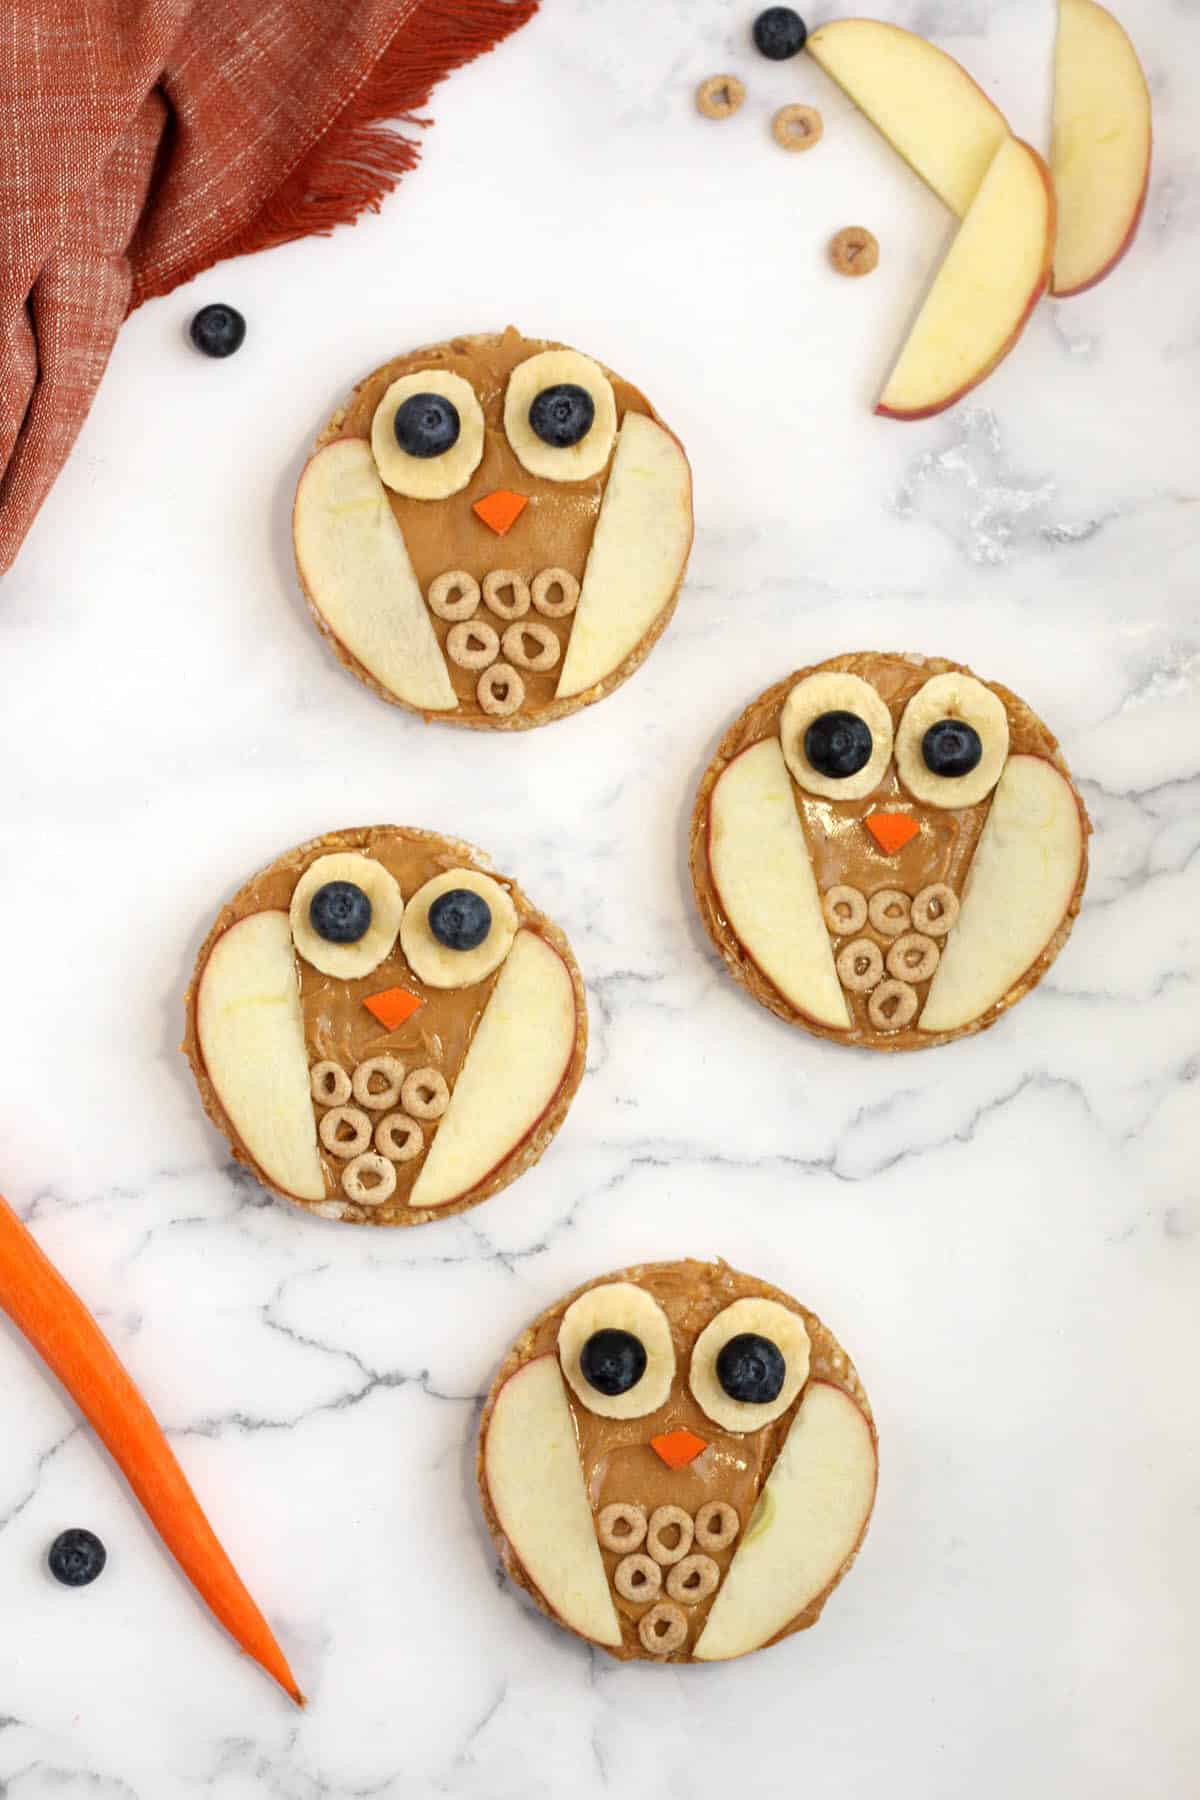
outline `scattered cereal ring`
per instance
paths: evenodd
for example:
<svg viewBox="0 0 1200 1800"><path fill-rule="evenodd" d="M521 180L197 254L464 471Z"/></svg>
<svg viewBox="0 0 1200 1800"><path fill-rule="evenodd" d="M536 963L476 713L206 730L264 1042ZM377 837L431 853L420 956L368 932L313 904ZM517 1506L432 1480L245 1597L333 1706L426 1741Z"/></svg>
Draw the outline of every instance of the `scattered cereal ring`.
<svg viewBox="0 0 1200 1800"><path fill-rule="evenodd" d="M424 1147L424 1134L419 1122L402 1112L396 1112L387 1115L376 1124L374 1135L375 1148L393 1163L404 1163L412 1160L420 1155Z"/></svg>
<svg viewBox="0 0 1200 1800"><path fill-rule="evenodd" d="M482 671L495 661L499 654L499 636L487 620L473 620L452 626L446 637L446 651L451 660L464 669Z"/></svg>
<svg viewBox="0 0 1200 1800"><path fill-rule="evenodd" d="M883 979L884 961L880 947L870 938L857 938L845 945L836 959L837 972L844 987L850 992L868 993Z"/></svg>
<svg viewBox="0 0 1200 1800"><path fill-rule="evenodd" d="M545 672L555 667L560 657L560 645L557 635L550 627L538 620L524 620L508 626L501 641L502 653L508 661L519 668L534 672ZM528 650L526 640L530 640L539 647L533 653Z"/></svg>
<svg viewBox="0 0 1200 1800"><path fill-rule="evenodd" d="M866 899L857 889L845 884L832 887L823 895L822 908L827 926L836 936L858 933L867 922L868 912Z"/></svg>
<svg viewBox="0 0 1200 1800"><path fill-rule="evenodd" d="M838 232L830 243L830 260L837 273L853 277L865 276L875 269L879 261L879 245L873 234L862 227L848 227Z"/></svg>
<svg viewBox="0 0 1200 1800"><path fill-rule="evenodd" d="M355 1068L352 1083L353 1093L359 1104L373 1111L383 1112L391 1110L397 1105L405 1075L405 1065L396 1057L384 1054L366 1059ZM376 1089L371 1087L372 1079L377 1076L383 1079L384 1087Z"/></svg>
<svg viewBox="0 0 1200 1800"><path fill-rule="evenodd" d="M729 1502L714 1500L703 1504L695 1516L695 1542L704 1550L722 1550L728 1547L736 1538L740 1529L740 1519L736 1510Z"/></svg>
<svg viewBox="0 0 1200 1800"><path fill-rule="evenodd" d="M619 1594L628 1601L647 1602L656 1599L661 1590L663 1577L660 1567L647 1554L635 1553L624 1557L613 1572L613 1584Z"/></svg>
<svg viewBox="0 0 1200 1800"><path fill-rule="evenodd" d="M401 1093L402 1104L406 1112L415 1119L432 1120L439 1118L445 1112L449 1102L449 1091L446 1081L439 1071L430 1066L412 1071L404 1081Z"/></svg>
<svg viewBox="0 0 1200 1800"><path fill-rule="evenodd" d="M437 576L430 585L428 596L429 609L438 617L449 622L466 621L473 616L479 606L480 588L478 583L467 571L453 570Z"/></svg>
<svg viewBox="0 0 1200 1800"><path fill-rule="evenodd" d="M722 119L730 116L739 109L745 99L745 86L737 77L727 74L719 74L708 78L700 84L696 91L696 105L703 116L714 119Z"/></svg>
<svg viewBox="0 0 1200 1800"><path fill-rule="evenodd" d="M531 588L531 597L534 610L548 618L563 618L574 612L578 602L580 587L578 580L566 570L558 567L543 569L534 579ZM556 587L560 590L558 601L550 600L550 591Z"/></svg>
<svg viewBox="0 0 1200 1800"><path fill-rule="evenodd" d="M638 1549L645 1539L647 1528L647 1516L644 1507L629 1503L611 1503L603 1508L598 1516L597 1527L599 1541L603 1547L615 1551L632 1551Z"/></svg>
<svg viewBox="0 0 1200 1800"><path fill-rule="evenodd" d="M495 615L505 621L513 621L527 615L531 601L529 585L517 571L501 569L492 571L484 577L482 590L484 602ZM502 598L505 589L510 590L511 598L507 600Z"/></svg>
<svg viewBox="0 0 1200 1800"><path fill-rule="evenodd" d="M917 932L909 932L896 939L888 951L886 964L889 975L913 984L930 979L937 967L940 957L939 947L932 939Z"/></svg>
<svg viewBox="0 0 1200 1800"><path fill-rule="evenodd" d="M957 921L960 905L958 897L946 883L935 883L919 891L912 902L911 915L912 924L917 930L931 937L941 937L947 935Z"/></svg>
<svg viewBox="0 0 1200 1800"><path fill-rule="evenodd" d="M350 1160L368 1148L371 1138L371 1122L367 1114L354 1107L339 1105L326 1113L321 1120L318 1129L321 1142L329 1153L341 1160ZM352 1135L345 1137L341 1136L342 1128L348 1128Z"/></svg>
<svg viewBox="0 0 1200 1800"><path fill-rule="evenodd" d="M487 714L500 717L508 716L519 709L525 698L524 683L515 669L509 663L497 662L483 672L477 685L477 696L481 709Z"/></svg>
<svg viewBox="0 0 1200 1800"><path fill-rule="evenodd" d="M688 1628L686 1618L682 1610L672 1602L658 1602L640 1620L638 1630L642 1645L650 1654L668 1655L681 1648L686 1641Z"/></svg>
<svg viewBox="0 0 1200 1800"><path fill-rule="evenodd" d="M351 1096L351 1083L349 1075L336 1062L326 1060L318 1063L311 1069L310 1080L312 1097L319 1104L329 1106L342 1106Z"/></svg>
<svg viewBox="0 0 1200 1800"><path fill-rule="evenodd" d="M874 989L868 1002L868 1016L873 1026L881 1032L896 1031L904 1028L915 1017L918 1006L918 997L914 989L906 982L898 979L888 979Z"/></svg>
<svg viewBox="0 0 1200 1800"><path fill-rule="evenodd" d="M691 1516L679 1506L667 1504L657 1507L649 1518L646 1548L655 1561L668 1566L680 1561L691 1550L694 1534L694 1525ZM673 1528L678 1530L678 1540L673 1546L663 1543L663 1534Z"/></svg>
<svg viewBox="0 0 1200 1800"><path fill-rule="evenodd" d="M395 1169L391 1161L376 1153L368 1152L357 1157L346 1165L342 1177L343 1192L358 1205L375 1206L383 1204L395 1191L397 1180ZM376 1178L368 1184L368 1177Z"/></svg>
<svg viewBox="0 0 1200 1800"><path fill-rule="evenodd" d="M812 107L800 104L791 104L783 107L774 114L772 121L772 134L778 145L790 152L803 152L815 147L823 135L823 120L819 111Z"/></svg>
<svg viewBox="0 0 1200 1800"><path fill-rule="evenodd" d="M869 902L868 911L871 924L883 937L894 938L909 930L911 923L911 904L908 896L899 890L884 889L873 895Z"/></svg>
<svg viewBox="0 0 1200 1800"><path fill-rule="evenodd" d="M670 1569L666 1584L669 1597L686 1605L697 1605L711 1596L716 1590L720 1581L720 1572L717 1564L708 1555L690 1554Z"/></svg>

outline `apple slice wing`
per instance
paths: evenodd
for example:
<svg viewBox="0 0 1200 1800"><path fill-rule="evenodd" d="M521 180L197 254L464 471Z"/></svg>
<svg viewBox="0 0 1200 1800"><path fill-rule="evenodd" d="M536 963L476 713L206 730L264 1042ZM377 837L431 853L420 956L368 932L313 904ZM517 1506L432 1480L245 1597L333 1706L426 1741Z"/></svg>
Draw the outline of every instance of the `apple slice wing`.
<svg viewBox="0 0 1200 1800"><path fill-rule="evenodd" d="M313 604L333 635L382 686L408 704L429 711L453 710L458 701L403 538L378 474L369 443L359 438L344 438L325 446L310 459L298 484L293 517L294 546L301 580Z"/></svg>
<svg viewBox="0 0 1200 1800"><path fill-rule="evenodd" d="M1136 52L1121 24L1095 0L1060 0L1055 66L1052 167L1059 208L1052 291L1060 298L1076 294L1096 284L1114 267L1133 241L1145 204L1152 150L1152 111L1150 93Z"/></svg>
<svg viewBox="0 0 1200 1800"><path fill-rule="evenodd" d="M521 1366L499 1390L487 1430L484 1452L484 1477L489 1497L511 1552L543 1596L568 1627L601 1644L619 1646L622 1632L611 1597L584 1484L575 1430L557 1357L545 1354Z"/></svg>
<svg viewBox="0 0 1200 1800"><path fill-rule="evenodd" d="M675 438L656 421L642 414L627 413L622 422L585 570L579 600L557 689L558 698L575 697L613 673L633 650L671 600L683 576L692 539L691 475L687 459Z"/></svg>
<svg viewBox="0 0 1200 1800"><path fill-rule="evenodd" d="M810 1383L694 1650L697 1661L724 1660L746 1654L768 1643L833 1583L860 1542L873 1508L877 1475L877 1457L873 1432L863 1412L847 1393L827 1382Z"/></svg>
<svg viewBox="0 0 1200 1800"><path fill-rule="evenodd" d="M445 1206L479 1184L523 1143L552 1104L569 1069L577 1034L576 996L570 972L559 953L541 936L525 928L518 933L475 1032L446 1110L410 1197L413 1209Z"/></svg>
<svg viewBox="0 0 1200 1800"><path fill-rule="evenodd" d="M1023 141L1010 137L1000 147L937 275L886 384L876 410L881 416L917 420L944 410L984 379L1014 346L1047 283L1054 238L1055 210L1049 171L1040 156Z"/></svg>
<svg viewBox="0 0 1200 1800"><path fill-rule="evenodd" d="M966 880L960 917L949 937L920 1017L919 1028L927 1033L954 1030L977 1019L1006 994L1042 953L1067 915L1078 882L1085 841L1079 809L1071 785L1050 762L1032 755L1011 756L1001 777Z"/></svg>
<svg viewBox="0 0 1200 1800"><path fill-rule="evenodd" d="M305 1200L324 1200L326 1191L318 1147L298 983L288 913L272 910L249 915L232 926L217 940L201 974L195 1006L197 1036L205 1067L221 1104L245 1146L268 1180L283 1191Z"/></svg>
<svg viewBox="0 0 1200 1800"><path fill-rule="evenodd" d="M806 48L824 71L836 82L909 165L957 215L964 217L1009 129L1003 115L956 60L920 36L879 20L851 18L826 24L809 35Z"/></svg>
<svg viewBox="0 0 1200 1800"><path fill-rule="evenodd" d="M774 736L748 748L730 762L716 782L710 798L708 861L720 906L742 949L790 1005L820 1023L845 1030L852 1024L838 979L809 853L780 742Z"/></svg>

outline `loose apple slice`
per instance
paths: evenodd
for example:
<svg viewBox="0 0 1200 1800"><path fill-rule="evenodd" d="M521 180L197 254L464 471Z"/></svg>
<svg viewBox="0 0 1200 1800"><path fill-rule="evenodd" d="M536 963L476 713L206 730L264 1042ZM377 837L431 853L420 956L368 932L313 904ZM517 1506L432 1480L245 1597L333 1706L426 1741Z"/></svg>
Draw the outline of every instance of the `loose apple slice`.
<svg viewBox="0 0 1200 1800"><path fill-rule="evenodd" d="M613 673L633 650L671 600L682 579L692 539L693 524L690 467L679 444L661 425L643 414L627 413L622 423L583 578L581 592L557 690L558 698L575 697Z"/></svg>
<svg viewBox="0 0 1200 1800"><path fill-rule="evenodd" d="M456 708L456 695L399 527L378 474L369 443L359 438L344 438L325 446L310 459L298 485L293 516L293 539L300 578L309 598L334 637L390 692L409 705L433 712Z"/></svg>
<svg viewBox="0 0 1200 1800"><path fill-rule="evenodd" d="M1059 214L1052 291L1059 298L1077 294L1103 280L1132 244L1144 207L1149 178L1152 141L1151 102L1148 86L1134 47L1119 22L1094 0L1060 0L1055 72L1052 165Z"/></svg>
<svg viewBox="0 0 1200 1800"><path fill-rule="evenodd" d="M826 1590L859 1545L873 1507L877 1476L877 1457L874 1436L866 1418L849 1394L829 1383L813 1381L807 1390L693 1653L697 1661L728 1660L762 1647Z"/></svg>
<svg viewBox="0 0 1200 1800"><path fill-rule="evenodd" d="M965 216L998 150L1010 132L1006 119L957 61L922 37L881 21L851 18L826 24L809 35L806 49L922 179L959 217Z"/></svg>
<svg viewBox="0 0 1200 1800"><path fill-rule="evenodd" d="M203 969L196 997L196 1030L205 1067L221 1104L254 1161L275 1187L302 1200L323 1200L326 1192L317 1140L297 976L288 912L269 910L243 917L218 939Z"/></svg>
<svg viewBox="0 0 1200 1800"><path fill-rule="evenodd" d="M943 411L985 378L1013 348L1048 281L1054 239L1055 207L1049 172L1041 157L1023 141L1009 137L999 149L926 299L876 407L877 414L898 419L921 419Z"/></svg>
<svg viewBox="0 0 1200 1800"><path fill-rule="evenodd" d="M477 1028L447 1108L408 1202L412 1208L436 1208L452 1202L482 1182L526 1140L551 1105L567 1073L575 1047L577 1030L576 999L571 974L562 958L548 941L528 929L519 931Z"/></svg>
<svg viewBox="0 0 1200 1800"><path fill-rule="evenodd" d="M1069 782L1049 761L1031 755L1011 756L1000 779L966 881L959 920L949 938L928 994L918 1027L925 1032L952 1031L975 1020L1001 999L1038 958L1065 919L1078 883L1085 839L1078 804Z"/></svg>
<svg viewBox="0 0 1200 1800"><path fill-rule="evenodd" d="M597 1643L619 1646L622 1632L610 1594L584 1484L573 1422L556 1357L547 1353L521 1366L499 1390L487 1430L484 1449L484 1476L489 1497L513 1555L565 1625Z"/></svg>
<svg viewBox="0 0 1200 1800"><path fill-rule="evenodd" d="M792 1006L820 1024L848 1030L851 1021L837 975L809 853L780 743L774 736L742 752L728 764L715 785L710 798L707 853L711 875L722 910L741 947L764 976Z"/></svg>

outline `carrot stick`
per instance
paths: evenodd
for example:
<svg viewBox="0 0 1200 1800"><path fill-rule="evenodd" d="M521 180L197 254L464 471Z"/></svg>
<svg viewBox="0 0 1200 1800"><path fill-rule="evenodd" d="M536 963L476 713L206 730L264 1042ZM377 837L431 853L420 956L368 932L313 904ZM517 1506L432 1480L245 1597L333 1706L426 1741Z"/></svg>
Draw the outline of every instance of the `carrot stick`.
<svg viewBox="0 0 1200 1800"><path fill-rule="evenodd" d="M207 1606L240 1646L302 1707L305 1700L273 1635L218 1540L153 1414L87 1308L49 1261L8 1204L0 1196L0 1305L70 1394L113 1457L159 1535Z"/></svg>

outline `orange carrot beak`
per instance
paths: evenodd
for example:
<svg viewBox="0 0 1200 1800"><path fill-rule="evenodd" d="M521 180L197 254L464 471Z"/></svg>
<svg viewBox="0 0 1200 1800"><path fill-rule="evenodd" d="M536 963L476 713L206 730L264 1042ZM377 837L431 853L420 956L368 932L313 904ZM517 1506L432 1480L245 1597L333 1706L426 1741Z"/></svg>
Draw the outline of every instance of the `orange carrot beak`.
<svg viewBox="0 0 1200 1800"><path fill-rule="evenodd" d="M509 490L500 489L492 492L474 503L472 509L483 523L499 536L504 536L516 521L528 503L528 497Z"/></svg>
<svg viewBox="0 0 1200 1800"><path fill-rule="evenodd" d="M881 811L875 811L866 816L863 822L882 852L887 855L895 855L919 833L919 823L906 814Z"/></svg>
<svg viewBox="0 0 1200 1800"><path fill-rule="evenodd" d="M686 1467L709 1446L705 1440L687 1429L677 1429L650 1439L651 1447L669 1469L677 1471Z"/></svg>

